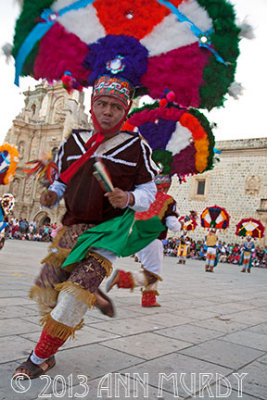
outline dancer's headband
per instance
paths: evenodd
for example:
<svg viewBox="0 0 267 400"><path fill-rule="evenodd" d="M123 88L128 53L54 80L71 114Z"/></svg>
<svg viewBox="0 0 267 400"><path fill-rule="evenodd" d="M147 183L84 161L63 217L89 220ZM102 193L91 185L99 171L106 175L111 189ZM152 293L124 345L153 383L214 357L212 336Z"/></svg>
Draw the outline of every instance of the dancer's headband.
<svg viewBox="0 0 267 400"><path fill-rule="evenodd" d="M108 96L112 97L121 102L124 106L128 107L129 103L132 98L134 93L134 89L130 82L124 78L106 75L101 75L95 82L93 88L93 100L95 100L102 96Z"/></svg>

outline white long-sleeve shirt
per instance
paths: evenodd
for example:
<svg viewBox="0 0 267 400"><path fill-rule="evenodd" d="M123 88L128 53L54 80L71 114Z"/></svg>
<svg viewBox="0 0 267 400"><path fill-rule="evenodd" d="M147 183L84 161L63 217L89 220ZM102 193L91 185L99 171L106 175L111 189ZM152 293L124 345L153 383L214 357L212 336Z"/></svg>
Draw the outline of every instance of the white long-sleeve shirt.
<svg viewBox="0 0 267 400"><path fill-rule="evenodd" d="M153 181L143 184L137 185L134 191L132 191L135 199L135 204L132 206L128 207L134 210L134 211L141 212L148 210L151 204L155 199L155 197L157 190L155 183ZM54 183L50 185L48 189L52 191L56 192L58 199L56 203L53 207L59 204L60 200L63 198L66 187L64 183L58 181L54 181ZM169 228L172 230L174 229Z"/></svg>

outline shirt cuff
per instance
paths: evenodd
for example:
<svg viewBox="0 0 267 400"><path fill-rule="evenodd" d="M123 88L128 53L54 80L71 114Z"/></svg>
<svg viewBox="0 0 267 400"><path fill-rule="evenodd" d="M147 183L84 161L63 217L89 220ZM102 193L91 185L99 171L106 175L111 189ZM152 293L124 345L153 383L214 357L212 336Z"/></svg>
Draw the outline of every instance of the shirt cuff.
<svg viewBox="0 0 267 400"><path fill-rule="evenodd" d="M177 217L173 216L170 216L166 218L166 224L167 228L174 232L179 232L181 229L181 224L178 220Z"/></svg>
<svg viewBox="0 0 267 400"><path fill-rule="evenodd" d="M134 191L131 192L133 193L135 200L135 204L132 206L128 207L135 211L140 212L147 211L152 203L155 201L155 197L157 190L155 183L151 181L145 184L137 185Z"/></svg>
<svg viewBox="0 0 267 400"><path fill-rule="evenodd" d="M49 187L48 190L54 191L57 195L57 202L51 207L49 208L53 208L57 206L61 200L63 198L66 187L67 186L63 183L58 181L54 181Z"/></svg>

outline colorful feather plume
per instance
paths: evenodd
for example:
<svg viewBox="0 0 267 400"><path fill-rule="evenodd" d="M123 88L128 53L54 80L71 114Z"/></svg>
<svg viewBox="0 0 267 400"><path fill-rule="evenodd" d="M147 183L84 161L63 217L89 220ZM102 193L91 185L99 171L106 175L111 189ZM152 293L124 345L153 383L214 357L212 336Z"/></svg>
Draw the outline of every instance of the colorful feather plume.
<svg viewBox="0 0 267 400"><path fill-rule="evenodd" d="M253 238L258 238L260 239L264 237L264 233L265 229L263 225L259 220L252 218L245 218L247 219L242 219L236 226L236 235L239 236L244 237L249 236Z"/></svg>
<svg viewBox="0 0 267 400"><path fill-rule="evenodd" d="M179 219L183 226L183 230L188 231L194 231L197 225L197 221L196 220L197 216L197 212L195 211L190 211L190 214L185 216L181 216Z"/></svg>
<svg viewBox="0 0 267 400"><path fill-rule="evenodd" d="M205 108L209 109L223 104L228 88L234 80L237 58L239 54L238 46L240 29L236 24L233 6L226 0L65 0L25 0L16 25L12 54L16 60L16 84L20 75L31 75L37 79L42 78L59 81L63 75L69 86L70 81L64 72L69 71L75 86L89 87L98 74L121 74L126 79L133 79L144 92L157 100L166 87L171 87L176 95L178 104L186 107Z"/></svg>
<svg viewBox="0 0 267 400"><path fill-rule="evenodd" d="M15 204L15 200L14 196L10 193L4 193L4 194L0 196L0 200L1 216L2 216L1 220L5 219L5 218L12 210Z"/></svg>
<svg viewBox="0 0 267 400"><path fill-rule="evenodd" d="M27 173L28 178L33 175L37 178L37 182L41 184L42 186L47 187L51 184L52 184L58 171L58 167L57 166L54 162L51 155L47 155L43 153L40 159L30 161L25 164L27 166L32 168L25 168L24 167L23 172Z"/></svg>
<svg viewBox="0 0 267 400"><path fill-rule="evenodd" d="M203 228L216 229L220 229L224 230L228 228L229 226L230 217L226 210L224 208L217 206L219 205L213 205L215 206L204 208L206 209L202 212L200 217L201 221L201 225Z"/></svg>
<svg viewBox="0 0 267 400"><path fill-rule="evenodd" d="M174 102L175 98L174 92L166 90L161 100L134 110L129 116L123 128L123 129L133 131L137 129L140 133L147 141L152 149L152 158L157 164L162 166L162 175L172 175L176 174L181 181L187 175L202 173L213 168L214 148L214 136L208 121L204 115L195 109L186 109L179 106Z"/></svg>
<svg viewBox="0 0 267 400"><path fill-rule="evenodd" d="M4 230L8 225L8 215L12 210L14 206L15 202L15 199L13 195L9 193L4 193L4 194L0 196L0 232Z"/></svg>
<svg viewBox="0 0 267 400"><path fill-rule="evenodd" d="M4 144L0 146L0 184L3 185L7 185L11 182L16 171L17 166L19 159L19 155L16 146L8 144L9 143L4 143Z"/></svg>

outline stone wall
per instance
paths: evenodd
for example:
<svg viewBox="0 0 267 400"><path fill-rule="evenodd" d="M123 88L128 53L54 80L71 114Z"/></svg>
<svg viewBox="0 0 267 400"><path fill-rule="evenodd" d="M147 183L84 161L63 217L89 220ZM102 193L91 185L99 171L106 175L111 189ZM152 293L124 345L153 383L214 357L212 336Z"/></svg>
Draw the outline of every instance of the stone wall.
<svg viewBox="0 0 267 400"><path fill-rule="evenodd" d="M267 138L261 138L257 139L248 139L229 141L220 141L216 143L216 149L223 151L219 156L220 162L216 164L213 170L199 175L188 178L186 183L179 184L174 178L170 192L176 200L181 215L187 215L190 210L196 210L199 216L204 209L208 206L212 206L216 204L226 209L231 217L230 222L230 226L226 232L219 235L221 240L228 242L239 242L243 241L235 235L235 225L243 218L252 217L260 220L266 228L266 234L265 239L261 240L260 244L267 244L267 198ZM189 235L195 239L203 239L205 235L204 231L200 226L200 220L198 216L198 226L195 231ZM198 180L205 180L205 191L203 195L197 195Z"/></svg>

